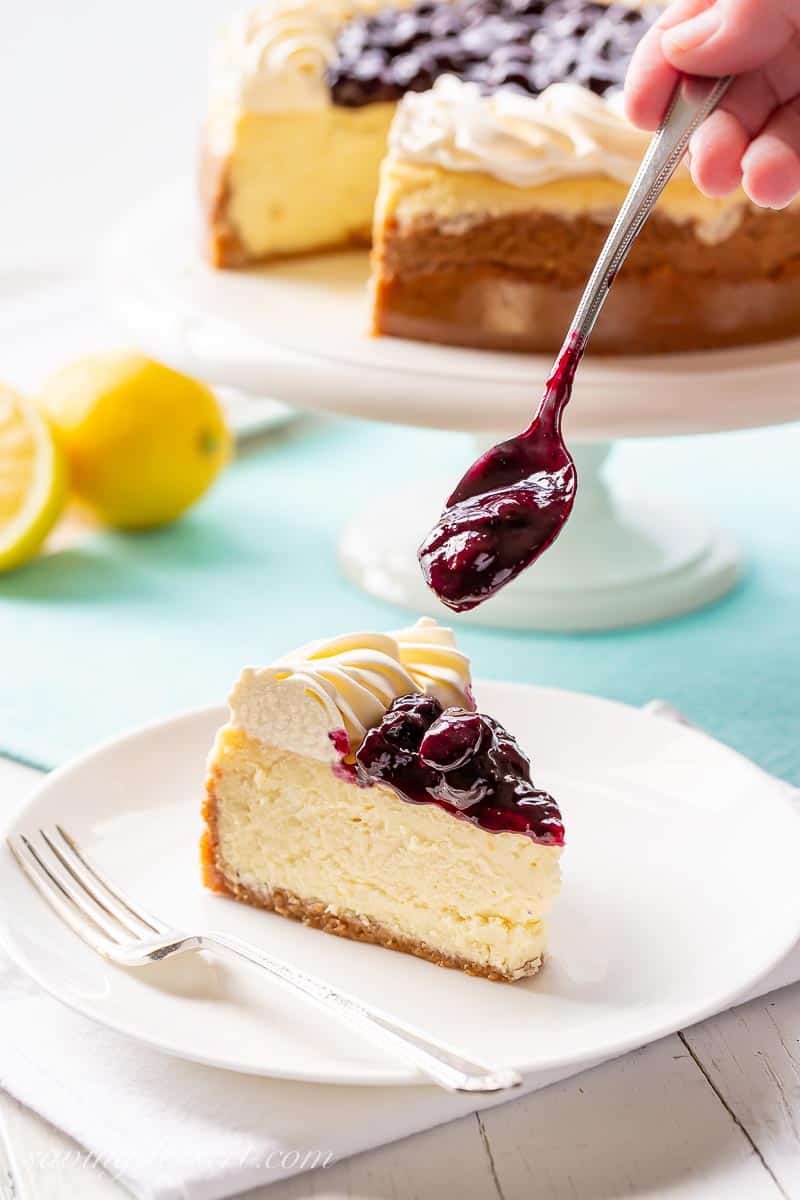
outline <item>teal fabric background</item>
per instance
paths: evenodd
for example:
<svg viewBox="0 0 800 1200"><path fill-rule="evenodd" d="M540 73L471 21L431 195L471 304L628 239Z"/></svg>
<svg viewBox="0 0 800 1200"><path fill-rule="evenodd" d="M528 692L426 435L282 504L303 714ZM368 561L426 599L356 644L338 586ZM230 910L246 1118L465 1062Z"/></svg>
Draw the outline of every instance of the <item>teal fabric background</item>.
<svg viewBox="0 0 800 1200"><path fill-rule="evenodd" d="M409 614L369 598L343 580L336 567L336 538L345 521L379 491L436 476L453 481L473 454L467 437L340 421L301 425L244 453L208 498L177 526L154 533L130 536L99 534L86 545L56 554L0 579L0 751L44 765L54 766L102 739L185 708L222 701L243 664L262 664L310 638L354 629L389 629L409 620ZM671 493L716 515L740 539L747 557L747 577L735 593L713 608L654 627L575 637L460 628L460 643L471 654L476 675L567 687L639 704L656 695L670 700L713 733L776 772L800 784L800 639L798 625L800 606L800 425L774 430L623 445L614 467L654 493Z"/></svg>

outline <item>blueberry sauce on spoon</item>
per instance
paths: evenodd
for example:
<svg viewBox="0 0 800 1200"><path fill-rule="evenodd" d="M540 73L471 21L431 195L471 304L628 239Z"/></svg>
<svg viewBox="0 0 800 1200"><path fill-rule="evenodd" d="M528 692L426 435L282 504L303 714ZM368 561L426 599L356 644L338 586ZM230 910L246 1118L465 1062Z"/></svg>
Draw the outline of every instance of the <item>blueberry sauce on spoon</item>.
<svg viewBox="0 0 800 1200"><path fill-rule="evenodd" d="M425 580L445 605L456 611L468 611L492 596L540 556L554 542L569 517L574 501L577 480L575 466L561 435L561 421L586 344L612 284L638 234L684 154L692 134L721 101L733 79L714 80L686 78L679 83L665 117L653 139L593 271L533 422L523 433L492 448L469 469L451 495L440 518L419 549L419 560Z"/></svg>
<svg viewBox="0 0 800 1200"><path fill-rule="evenodd" d="M571 394L575 374L583 352L583 342L576 333L566 343L549 378L539 410L530 426L521 434L491 448L469 469L449 498L442 516L419 550L419 560L427 583L445 604L457 611L471 610L511 580L551 545L568 519L573 505L577 482L576 468L561 435L562 414Z"/></svg>

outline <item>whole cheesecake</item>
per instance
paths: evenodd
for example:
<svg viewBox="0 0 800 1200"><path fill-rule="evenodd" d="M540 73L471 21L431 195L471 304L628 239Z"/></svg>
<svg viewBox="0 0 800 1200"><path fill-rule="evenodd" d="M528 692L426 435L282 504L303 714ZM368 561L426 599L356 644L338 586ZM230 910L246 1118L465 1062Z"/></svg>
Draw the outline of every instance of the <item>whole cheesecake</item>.
<svg viewBox="0 0 800 1200"><path fill-rule="evenodd" d="M515 980L537 972L545 951L544 918L559 890L564 828L556 801L531 783L529 762L512 737L492 717L475 712L467 659L456 649L451 632L428 620L392 635L356 634L314 643L264 669L244 671L230 698L230 720L219 732L209 760L202 854L204 882L213 890L344 937L376 944L494 980Z"/></svg>
<svg viewBox="0 0 800 1200"><path fill-rule="evenodd" d="M648 136L632 128L623 115L620 92L631 53L659 10L645 3L604 3L599 0L434 0L384 8L378 0L274 0L235 19L223 35L215 55L202 175L208 257L216 266L233 267L314 251L374 243L371 329L378 334L475 347L553 353L558 349L600 248L648 143ZM702 196L683 169L666 189L616 282L591 341L594 353L641 354L707 349L767 341L800 335L800 206L777 213L758 209L741 193L720 200Z"/></svg>

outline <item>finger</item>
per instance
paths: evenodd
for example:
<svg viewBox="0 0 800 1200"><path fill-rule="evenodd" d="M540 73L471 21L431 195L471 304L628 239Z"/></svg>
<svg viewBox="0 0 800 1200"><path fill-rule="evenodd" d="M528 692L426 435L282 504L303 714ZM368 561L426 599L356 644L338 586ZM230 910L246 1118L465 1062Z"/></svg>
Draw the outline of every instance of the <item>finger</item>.
<svg viewBox="0 0 800 1200"><path fill-rule="evenodd" d="M762 130L773 113L782 105L769 78L769 70L758 70L742 75L736 80L720 105L720 109L736 118L752 138Z"/></svg>
<svg viewBox="0 0 800 1200"><path fill-rule="evenodd" d="M690 146L690 167L692 178L700 191L711 197L722 197L730 194L738 189L742 180L742 159L750 141L749 132L737 117L726 111L719 109L710 116L693 136Z"/></svg>
<svg viewBox="0 0 800 1200"><path fill-rule="evenodd" d="M657 26L662 30L669 29L694 17L703 11L711 7L717 0L676 0L658 17Z"/></svg>
<svg viewBox="0 0 800 1200"><path fill-rule="evenodd" d="M790 42L796 30L780 5L765 5L762 0L718 0L714 4L688 19L664 31L661 42L664 57L675 69L689 73L703 75L741 74L758 68L776 56Z"/></svg>
<svg viewBox="0 0 800 1200"><path fill-rule="evenodd" d="M644 37L638 46L628 69L625 87L625 113L633 125L646 130L655 130L660 123L678 81L678 72L666 61L661 50L661 33L653 27Z"/></svg>
<svg viewBox="0 0 800 1200"><path fill-rule="evenodd" d="M796 37L790 43L783 52L773 59L764 69L764 75L775 96L775 107L791 101L798 93L800 77L800 39ZM800 15L800 7L797 14Z"/></svg>
<svg viewBox="0 0 800 1200"><path fill-rule="evenodd" d="M743 185L745 192L756 205L776 209L784 208L800 195L800 98L779 109L769 121L763 131L751 143L742 159Z"/></svg>
<svg viewBox="0 0 800 1200"><path fill-rule="evenodd" d="M625 110L629 120L638 127L648 130L655 130L660 123L678 81L678 72L665 59L661 45L663 30L669 27L670 21L683 21L711 4L714 0L682 0L678 4L672 5L639 43L628 69L625 87Z"/></svg>
<svg viewBox="0 0 800 1200"><path fill-rule="evenodd" d="M722 196L728 194L741 184L743 156L752 138L763 129L775 110L780 107L775 86L770 77L774 73L772 64L768 71L751 72L738 78L720 107L701 127L693 137L690 144L692 177L701 191L710 196Z"/></svg>

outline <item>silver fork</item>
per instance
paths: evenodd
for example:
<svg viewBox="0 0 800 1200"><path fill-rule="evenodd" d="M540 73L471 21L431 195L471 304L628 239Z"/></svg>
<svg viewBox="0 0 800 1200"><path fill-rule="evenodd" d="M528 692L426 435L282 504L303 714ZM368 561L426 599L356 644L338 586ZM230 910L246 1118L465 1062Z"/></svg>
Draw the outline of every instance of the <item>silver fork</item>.
<svg viewBox="0 0 800 1200"><path fill-rule="evenodd" d="M433 1081L447 1090L465 1092L494 1092L519 1086L522 1078L512 1069L490 1067L474 1062L441 1045L435 1044L409 1027L240 940L221 933L189 934L165 923L129 899L88 860L73 838L58 824L29 837L19 833L8 838L8 844L17 861L48 904L82 941L111 962L129 968L142 967L182 953L203 950L261 969L279 983L303 995L423 1071Z"/></svg>

